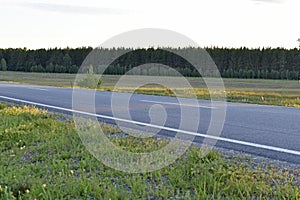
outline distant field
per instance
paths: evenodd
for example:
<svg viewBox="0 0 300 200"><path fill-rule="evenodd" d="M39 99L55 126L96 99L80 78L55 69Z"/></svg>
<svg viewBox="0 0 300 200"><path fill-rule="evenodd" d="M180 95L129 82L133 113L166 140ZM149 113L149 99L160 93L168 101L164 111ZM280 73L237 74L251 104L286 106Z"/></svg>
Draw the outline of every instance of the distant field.
<svg viewBox="0 0 300 200"><path fill-rule="evenodd" d="M287 106L300 107L300 85L298 81L284 80L274 80L252 79L223 79L226 89L227 101L263 104ZM63 87L72 87L76 74L39 73L9 72L0 72L0 81L10 81L22 83ZM160 86L152 84L134 91L134 85L122 85L122 87L114 88L115 85L121 76L114 75L106 75L101 78L103 82L100 90L133 92L147 94L172 96L169 90ZM206 99L210 99L209 93L204 82L201 78L186 78L195 89L195 93L198 98ZM135 79L140 78L155 82L156 77L142 77L132 77ZM185 96L186 88L177 88L176 89L181 96ZM171 77L164 77L167 79Z"/></svg>
<svg viewBox="0 0 300 200"><path fill-rule="evenodd" d="M34 73L14 72L0 72L0 81L11 81L20 83L24 83L40 85L54 86L61 87L70 87L75 78L75 74L68 74L48 73Z"/></svg>

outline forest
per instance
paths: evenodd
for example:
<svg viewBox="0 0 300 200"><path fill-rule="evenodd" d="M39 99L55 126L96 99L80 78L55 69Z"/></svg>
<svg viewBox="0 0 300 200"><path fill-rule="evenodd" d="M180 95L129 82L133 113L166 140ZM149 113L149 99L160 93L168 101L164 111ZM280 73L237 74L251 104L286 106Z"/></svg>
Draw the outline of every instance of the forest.
<svg viewBox="0 0 300 200"><path fill-rule="evenodd" d="M205 49L209 54L217 66L220 72L222 77L227 78L267 79L275 79L298 80L300 75L300 48L291 49L277 48L260 48L252 49L244 47L242 48L230 48L210 47ZM77 73L84 60L94 48L88 47L75 48L77 49L68 48L60 49L62 48L42 49L32 50L24 48L8 49L0 49L0 65L2 71L44 72L45 73ZM169 66L173 68L184 76L196 77L201 75L191 65L191 64L182 58L171 53L166 49L153 48L143 49L135 49L115 48L111 49L97 48L97 52L109 58L116 58L104 72L106 74L120 75L139 65L147 63L161 63ZM183 52L186 54L192 54L202 49L189 47L191 48L173 49L171 50ZM147 68L140 73L146 75L156 74L152 69ZM172 75L171 72L165 71L160 75ZM97 66L93 66L95 73L100 73ZM124 54L117 58L114 55ZM85 72L83 69L79 72ZM214 74L209 75L214 77Z"/></svg>

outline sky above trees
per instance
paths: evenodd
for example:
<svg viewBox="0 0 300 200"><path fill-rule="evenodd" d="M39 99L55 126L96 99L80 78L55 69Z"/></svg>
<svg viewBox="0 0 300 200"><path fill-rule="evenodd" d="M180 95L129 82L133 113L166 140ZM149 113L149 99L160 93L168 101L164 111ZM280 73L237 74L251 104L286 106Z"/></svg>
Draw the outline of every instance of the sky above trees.
<svg viewBox="0 0 300 200"><path fill-rule="evenodd" d="M300 0L172 0L153 0L149 1L133 0L37 0L0 0L0 17L2 22L0 34L0 48L23 47L34 49L38 48L91 46L95 47L111 37L126 31L142 28L160 28L172 30L183 34L195 41L201 46L245 47L279 47L292 48L300 46L297 40L300 36L299 12Z"/></svg>

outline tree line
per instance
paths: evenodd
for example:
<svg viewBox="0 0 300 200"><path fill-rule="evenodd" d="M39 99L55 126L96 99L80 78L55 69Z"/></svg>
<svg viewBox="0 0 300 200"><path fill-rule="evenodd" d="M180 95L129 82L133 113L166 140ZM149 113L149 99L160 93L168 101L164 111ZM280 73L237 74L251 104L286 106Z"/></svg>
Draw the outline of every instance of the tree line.
<svg viewBox="0 0 300 200"><path fill-rule="evenodd" d="M300 74L300 49L296 48L292 49L276 48L259 48L253 49L245 48L228 48L210 47L205 49L216 64L220 72L222 77L229 78L249 78L272 79L285 79L294 80L299 78ZM77 49L65 48L44 49L30 50L25 48L9 49L0 49L1 70L32 72L63 73L77 73L84 60L94 48L89 47L75 48ZM153 48L132 50L134 49L117 48L107 49L101 48L95 49L100 55L107 55L103 58L115 58L117 55L124 54L111 63L104 73L107 74L123 74L137 66L148 63L161 63L171 67L180 73L185 76L200 76L198 72L191 65L191 64L182 58L171 53L170 50L188 55L193 55L202 49L192 48L174 49L155 49ZM144 75L151 74L157 74L157 70L161 70L158 74L165 75L174 75L172 71L155 67L146 67L139 72ZM88 71L89 65L80 72L84 73ZM99 73L100 69L94 66L95 73ZM103 59L103 63L108 63L109 61ZM215 74L209 74L211 77Z"/></svg>

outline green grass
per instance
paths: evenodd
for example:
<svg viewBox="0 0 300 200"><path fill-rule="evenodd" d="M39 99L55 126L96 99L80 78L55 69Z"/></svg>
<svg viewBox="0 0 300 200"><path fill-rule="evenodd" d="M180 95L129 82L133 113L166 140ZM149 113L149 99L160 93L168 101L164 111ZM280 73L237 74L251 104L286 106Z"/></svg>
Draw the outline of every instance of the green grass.
<svg viewBox="0 0 300 200"><path fill-rule="evenodd" d="M296 107L300 107L300 85L298 81L282 80L243 79L223 79L226 91L227 101L249 103L272 105ZM0 81L10 81L22 83L63 87L72 87L74 81L76 76L75 74L35 73L13 72L0 72ZM169 92L167 88L154 84L149 84L136 90L134 88L136 83L125 84L117 88L114 87L121 76L107 75L102 76L102 86L98 89L108 91L134 92L143 94L160 95L172 96L173 94ZM210 95L207 89L204 81L200 78L187 78L194 90L195 93L199 99L210 99ZM178 87L171 88L178 92L178 96L185 97L189 97L190 95L187 89L182 87ZM147 82L157 82L158 77L140 76L132 76L133 80L140 79ZM209 79L213 82L214 82L214 79ZM167 79L171 77L163 77Z"/></svg>
<svg viewBox="0 0 300 200"><path fill-rule="evenodd" d="M69 74L49 73L35 73L15 72L7 71L5 72L1 71L0 74L0 81L10 81L14 82L31 84L48 86L67 87L71 87L74 80L76 76L75 74Z"/></svg>
<svg viewBox="0 0 300 200"><path fill-rule="evenodd" d="M267 199L299 199L299 170L285 169L270 165L251 165L253 161L239 157L229 157L215 151L208 152L197 147L192 147L180 158L173 164L160 170L149 173L130 174L109 168L102 164L87 152L76 132L73 123L67 119L59 121L57 116L32 107L10 107L0 104L0 152L0 199L129 199ZM135 139L131 137L118 137L119 132L117 128L103 124L103 129L111 141L131 152L152 151L165 145L170 141L159 139Z"/></svg>

